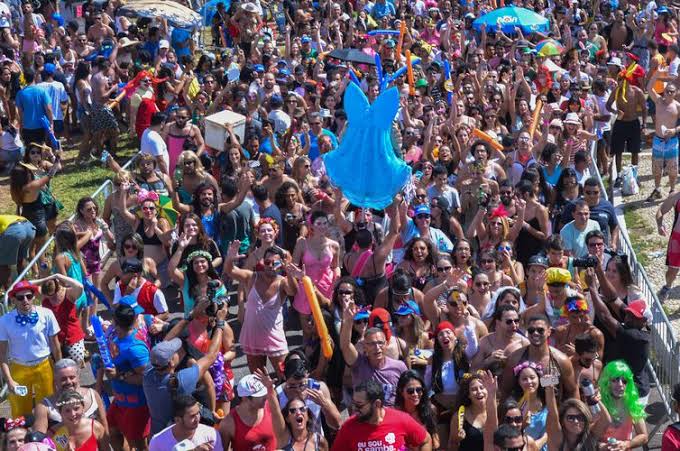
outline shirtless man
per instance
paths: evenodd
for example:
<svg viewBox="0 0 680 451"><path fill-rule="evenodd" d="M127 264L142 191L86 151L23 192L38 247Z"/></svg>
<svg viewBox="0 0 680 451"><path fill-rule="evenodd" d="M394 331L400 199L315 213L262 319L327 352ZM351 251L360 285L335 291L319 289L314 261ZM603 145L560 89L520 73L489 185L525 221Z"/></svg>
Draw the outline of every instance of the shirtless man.
<svg viewBox="0 0 680 451"><path fill-rule="evenodd" d="M33 62L33 54L40 49L40 44L37 39L40 26L45 23L45 21L41 14L33 13L33 3L29 0L22 0L22 11L24 15L23 20L23 29L22 56L26 67L30 66Z"/></svg>
<svg viewBox="0 0 680 451"><path fill-rule="evenodd" d="M92 96L93 101L91 122L92 132L95 137L95 153L100 153L105 140L109 140L109 152L113 155L115 155L117 145L119 129L117 120L111 108L107 105L111 95L117 91L117 85L111 82L111 77L113 74L110 62L107 60L100 60L97 66L98 70L91 78Z"/></svg>
<svg viewBox="0 0 680 451"><path fill-rule="evenodd" d="M574 341L577 336L584 334L592 337L597 342L597 351L602 355L604 351L604 336L600 330L592 324L589 316L590 310L588 304L580 294L568 298L565 305L567 312L568 324L557 327L554 333L554 346L571 358L575 352L575 346Z"/></svg>
<svg viewBox="0 0 680 451"><path fill-rule="evenodd" d="M575 353L570 358L574 370L575 380L580 389L581 381L588 378L593 383L598 380L601 373L603 364L599 357L598 350L598 343L589 334L584 334L576 337L574 341Z"/></svg>
<svg viewBox="0 0 680 451"><path fill-rule="evenodd" d="M93 18L94 22L90 27L87 33L87 38L98 46L105 39L109 38L115 40L115 33L111 27L103 23L102 13L99 11L94 14Z"/></svg>
<svg viewBox="0 0 680 451"><path fill-rule="evenodd" d="M646 117L646 99L643 91L632 83L620 81L621 85L612 91L606 103L607 110L617 116L612 128L610 142L611 147L610 154L614 154L617 174L621 174L622 164L622 156L624 151L631 153L631 161L632 165L638 165L639 155L641 149L642 129L645 123L640 121L640 117ZM617 178L617 183L620 183L620 178ZM616 109L613 108L616 101Z"/></svg>
<svg viewBox="0 0 680 451"><path fill-rule="evenodd" d="M509 395L515 382L513 368L523 361L532 361L543 366L545 375L551 374L559 376L559 386L557 392L558 401L573 398L579 399L579 395L573 368L571 361L564 353L550 346L548 342L551 332L550 322L546 316L538 314L528 319L527 333L529 344L521 347L510 354L505 365L501 382L502 392L505 396Z"/></svg>
<svg viewBox="0 0 680 451"><path fill-rule="evenodd" d="M607 40L608 48L611 51L624 51L624 45L628 45L630 40L632 42L632 30L626 25L624 20L625 16L623 9L617 9L614 14L614 22L609 26L604 29Z"/></svg>
<svg viewBox="0 0 680 451"><path fill-rule="evenodd" d="M268 165L267 175L262 179L261 183L267 190L270 199L275 199L276 192L284 182L291 182L297 186L299 186L295 180L284 174L284 162L273 162Z"/></svg>
<svg viewBox="0 0 680 451"><path fill-rule="evenodd" d="M664 75L665 71L657 70L648 82L647 87L650 98L656 105L655 128L655 133L652 146L652 156L653 160L652 169L655 186L647 201L652 201L663 197L660 191L661 180L665 166L668 173L670 189L669 194L674 192L678 169L678 153L679 148L678 133L680 129L677 125L680 114L680 104L675 98L678 89L673 83L667 83L661 96L652 89L658 78Z"/></svg>
<svg viewBox="0 0 680 451"><path fill-rule="evenodd" d="M79 58L83 58L87 56L96 49L90 45L87 36L83 33L79 33L74 39L74 49L77 54Z"/></svg>
<svg viewBox="0 0 680 451"><path fill-rule="evenodd" d="M509 355L514 351L526 345L530 342L518 332L520 323L519 312L513 305L503 305L498 311L498 317L493 319L496 323L495 332L491 333L480 340L478 353L474 357L471 363L472 370L489 369L495 373L499 373L502 369Z"/></svg>

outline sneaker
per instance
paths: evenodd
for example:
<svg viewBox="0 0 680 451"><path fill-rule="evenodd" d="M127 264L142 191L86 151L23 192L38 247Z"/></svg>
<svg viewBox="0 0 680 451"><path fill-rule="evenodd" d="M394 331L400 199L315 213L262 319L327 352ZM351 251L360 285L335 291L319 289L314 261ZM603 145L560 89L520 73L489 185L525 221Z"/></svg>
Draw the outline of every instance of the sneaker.
<svg viewBox="0 0 680 451"><path fill-rule="evenodd" d="M661 302L665 301L668 297L669 296L670 288L664 285L659 291L658 290L657 296Z"/></svg>
<svg viewBox="0 0 680 451"><path fill-rule="evenodd" d="M662 198L662 195L659 189L657 188L655 188L650 194L646 200L646 202L652 202L654 201Z"/></svg>

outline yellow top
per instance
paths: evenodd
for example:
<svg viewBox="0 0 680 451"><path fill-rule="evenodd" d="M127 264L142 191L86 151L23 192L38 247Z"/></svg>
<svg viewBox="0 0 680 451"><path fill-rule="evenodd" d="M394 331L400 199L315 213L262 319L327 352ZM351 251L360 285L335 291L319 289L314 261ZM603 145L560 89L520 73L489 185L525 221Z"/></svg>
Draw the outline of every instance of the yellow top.
<svg viewBox="0 0 680 451"><path fill-rule="evenodd" d="M13 215L0 215L0 234L4 233L9 226L17 222L22 221L27 221L27 219L21 216Z"/></svg>

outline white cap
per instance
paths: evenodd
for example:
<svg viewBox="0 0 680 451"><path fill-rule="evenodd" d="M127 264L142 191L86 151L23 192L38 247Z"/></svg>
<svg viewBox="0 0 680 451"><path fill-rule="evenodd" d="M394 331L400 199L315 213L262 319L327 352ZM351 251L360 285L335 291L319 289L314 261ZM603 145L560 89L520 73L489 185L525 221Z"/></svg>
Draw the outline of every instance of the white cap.
<svg viewBox="0 0 680 451"><path fill-rule="evenodd" d="M260 380L259 378L252 374L249 374L240 379L237 385L237 392L240 397L262 397L267 395L267 389Z"/></svg>
<svg viewBox="0 0 680 451"><path fill-rule="evenodd" d="M623 64L620 58L615 56L610 59L610 61L606 64L617 66L621 68L623 67Z"/></svg>
<svg viewBox="0 0 680 451"><path fill-rule="evenodd" d="M159 49L164 49L162 48L169 49L170 47L170 45L168 41L164 39L159 41Z"/></svg>

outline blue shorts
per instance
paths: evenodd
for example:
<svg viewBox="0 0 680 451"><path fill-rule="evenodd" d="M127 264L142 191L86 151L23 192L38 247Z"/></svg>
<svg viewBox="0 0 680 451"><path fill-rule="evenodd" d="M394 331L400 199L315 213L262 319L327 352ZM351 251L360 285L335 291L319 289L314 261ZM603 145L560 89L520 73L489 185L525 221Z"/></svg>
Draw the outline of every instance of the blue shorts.
<svg viewBox="0 0 680 451"><path fill-rule="evenodd" d="M32 223L28 221L16 222L7 227L4 233L0 234L0 249L3 249L0 253L0 266L7 266L16 265L19 260L24 260L28 258L28 253L33 240L36 234L36 230Z"/></svg>
<svg viewBox="0 0 680 451"><path fill-rule="evenodd" d="M679 140L677 136L672 137L667 139L663 139L657 136L654 136L652 147L652 155L653 159L667 160L676 159L677 161L679 150Z"/></svg>

